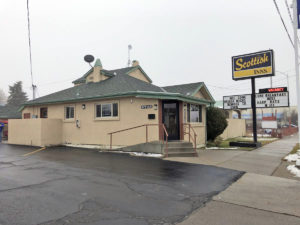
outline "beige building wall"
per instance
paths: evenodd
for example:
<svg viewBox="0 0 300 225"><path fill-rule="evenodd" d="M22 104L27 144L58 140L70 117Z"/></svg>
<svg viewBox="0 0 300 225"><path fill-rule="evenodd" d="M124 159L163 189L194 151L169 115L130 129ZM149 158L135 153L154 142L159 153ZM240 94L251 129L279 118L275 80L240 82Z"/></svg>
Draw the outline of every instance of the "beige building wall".
<svg viewBox="0 0 300 225"><path fill-rule="evenodd" d="M8 131L8 143L11 144L28 145L37 146L41 146L56 145L61 144L62 136L62 124L61 120L57 119L22 119L24 120L16 119L10 119L8 125L9 126Z"/></svg>
<svg viewBox="0 0 300 225"><path fill-rule="evenodd" d="M192 128L193 128L197 135L196 138L196 142L197 146L204 146L206 143L206 105L202 105L202 122L200 123L190 123ZM187 110L187 103L184 103L183 110L183 119L184 123L187 123L187 114L186 116ZM189 135L187 134L184 135L184 140L187 141L189 141ZM188 125L184 126L185 131L188 132ZM191 131L192 136L194 137L194 133L195 132ZM190 141L193 142L193 140L191 137Z"/></svg>
<svg viewBox="0 0 300 225"><path fill-rule="evenodd" d="M224 131L220 136L224 139L227 139L236 137L245 136L246 134L246 124L245 119L227 119L228 123L228 125L226 129Z"/></svg>
<svg viewBox="0 0 300 225"><path fill-rule="evenodd" d="M27 113L31 113L31 115L38 115L40 118L40 107L48 107L48 119L60 119L62 122L62 143L64 144L68 143L75 144L87 144L110 145L110 137L108 133L137 126L144 124L158 124L158 110L155 104L158 105L158 100L152 99L133 98L123 98L116 100L115 99L99 101L76 103L41 106L27 107L23 110L22 114ZM144 127L118 133L113 135L113 145L132 145L142 143L144 143L146 139L146 128ZM95 117L95 104L113 103L118 101L119 105L119 118L107 118L99 119ZM158 126L151 126L148 130L148 141L159 140ZM64 119L65 111L65 106L75 106L75 118L70 120ZM148 114L155 114L155 120L149 120L148 118ZM152 105L152 108L146 109L141 108L142 105ZM80 129L76 125L76 120L78 120L80 124ZM82 108L82 104L85 104L85 109Z"/></svg>
<svg viewBox="0 0 300 225"><path fill-rule="evenodd" d="M141 80L145 82L149 83L149 81L139 69L137 69L133 71L128 74L133 77Z"/></svg>

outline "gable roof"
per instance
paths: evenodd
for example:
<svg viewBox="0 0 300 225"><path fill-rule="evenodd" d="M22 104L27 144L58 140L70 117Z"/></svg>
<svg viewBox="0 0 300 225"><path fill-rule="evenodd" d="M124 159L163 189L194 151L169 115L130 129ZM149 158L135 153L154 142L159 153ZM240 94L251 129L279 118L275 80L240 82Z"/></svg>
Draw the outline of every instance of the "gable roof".
<svg viewBox="0 0 300 225"><path fill-rule="evenodd" d="M204 83L202 82L198 82L196 83L192 83L177 85L167 86L163 87L166 91L171 92L180 93L184 95L191 96L192 96L195 91Z"/></svg>
<svg viewBox="0 0 300 225"><path fill-rule="evenodd" d="M212 101L201 99L191 96L184 95L178 92L168 92L164 89L155 85L145 82L126 74L118 74L104 81L93 83L85 83L81 85L76 86L48 95L26 102L23 106L30 105L38 105L60 103L76 102L83 101L96 100L110 98L133 96L137 97L146 98L167 99L171 99L185 101L193 103L206 104L211 104Z"/></svg>
<svg viewBox="0 0 300 225"><path fill-rule="evenodd" d="M107 70L103 69L99 72L109 77L112 77L116 75L127 74L127 75L131 72L135 71L136 69L140 69L140 70L149 82L152 83L152 81L140 66L137 66L133 67L128 67L112 70ZM93 68L90 69L90 70L86 72L83 76L73 81L72 83L77 84L81 84L86 83L86 77L92 73L93 72Z"/></svg>
<svg viewBox="0 0 300 225"><path fill-rule="evenodd" d="M212 96L206 86L204 82L195 82L197 83L192 83L176 85L161 87L164 89L169 92L172 92L179 93L186 96L193 96L203 87L209 96L213 104L215 102L214 98Z"/></svg>
<svg viewBox="0 0 300 225"><path fill-rule="evenodd" d="M6 105L5 106L1 106L0 109L0 119L18 119L22 118L22 114L17 110L21 107L20 106L16 106Z"/></svg>
<svg viewBox="0 0 300 225"><path fill-rule="evenodd" d="M152 84L142 81L129 75L124 74L116 75L103 81L94 83L86 83L67 89L42 97L26 102L25 105L40 104L60 102L89 99L101 98L105 96L113 96L133 92L138 92L142 91L151 92L164 92L161 88Z"/></svg>

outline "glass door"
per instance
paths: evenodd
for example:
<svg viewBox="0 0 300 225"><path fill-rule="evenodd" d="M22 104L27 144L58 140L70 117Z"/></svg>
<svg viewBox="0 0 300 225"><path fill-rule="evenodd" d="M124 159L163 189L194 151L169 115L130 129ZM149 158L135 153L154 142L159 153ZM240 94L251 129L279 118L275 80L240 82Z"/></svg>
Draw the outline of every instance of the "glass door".
<svg viewBox="0 0 300 225"><path fill-rule="evenodd" d="M168 139L171 140L179 140L179 106L178 102L174 101L163 101L162 104L162 114L163 118L162 122L163 122L165 126L169 136Z"/></svg>

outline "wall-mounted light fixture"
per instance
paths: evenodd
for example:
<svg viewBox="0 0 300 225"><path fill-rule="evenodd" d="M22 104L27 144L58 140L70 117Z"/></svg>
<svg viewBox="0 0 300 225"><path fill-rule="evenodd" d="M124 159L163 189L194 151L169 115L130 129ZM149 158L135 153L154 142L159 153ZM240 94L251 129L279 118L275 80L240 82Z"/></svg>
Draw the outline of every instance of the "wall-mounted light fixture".
<svg viewBox="0 0 300 225"><path fill-rule="evenodd" d="M156 104L154 104L154 110L157 110L158 109L158 105Z"/></svg>
<svg viewBox="0 0 300 225"><path fill-rule="evenodd" d="M82 108L83 110L86 109L86 104L82 104Z"/></svg>

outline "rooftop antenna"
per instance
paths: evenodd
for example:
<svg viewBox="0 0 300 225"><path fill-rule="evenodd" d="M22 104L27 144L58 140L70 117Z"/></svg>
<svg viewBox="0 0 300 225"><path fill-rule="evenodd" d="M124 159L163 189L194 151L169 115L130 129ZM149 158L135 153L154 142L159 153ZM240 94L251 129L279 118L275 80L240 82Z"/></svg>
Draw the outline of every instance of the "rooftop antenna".
<svg viewBox="0 0 300 225"><path fill-rule="evenodd" d="M94 61L94 56L92 55L85 55L84 57L84 61L88 63L89 63L89 64L91 67L92 68L94 67L90 64Z"/></svg>
<svg viewBox="0 0 300 225"><path fill-rule="evenodd" d="M130 50L132 50L132 45L129 44L128 47L128 66L129 68L131 63L130 56Z"/></svg>
<svg viewBox="0 0 300 225"><path fill-rule="evenodd" d="M30 65L31 82L33 94L33 99L37 98L36 97L36 90L37 86L33 84L33 76L32 65L32 61L31 44L31 39L30 28L30 24L29 7L29 0L27 0L27 14L28 30L28 37L29 49Z"/></svg>

